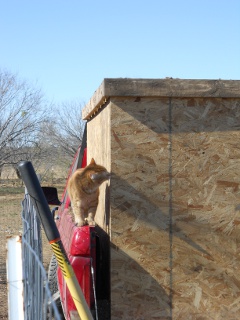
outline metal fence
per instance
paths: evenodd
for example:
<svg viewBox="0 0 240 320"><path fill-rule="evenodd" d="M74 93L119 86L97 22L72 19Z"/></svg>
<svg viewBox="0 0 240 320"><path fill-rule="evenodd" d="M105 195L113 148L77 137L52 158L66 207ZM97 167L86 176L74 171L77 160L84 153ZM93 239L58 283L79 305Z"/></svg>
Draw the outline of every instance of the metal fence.
<svg viewBox="0 0 240 320"><path fill-rule="evenodd" d="M42 250L41 227L39 219L33 206L30 200L30 197L26 191L25 197L22 203L22 217L23 225L22 246L23 268L23 275L24 305L24 320L42 320L53 319L60 320L61 318L55 303L52 299L47 280L47 275L42 263Z"/></svg>

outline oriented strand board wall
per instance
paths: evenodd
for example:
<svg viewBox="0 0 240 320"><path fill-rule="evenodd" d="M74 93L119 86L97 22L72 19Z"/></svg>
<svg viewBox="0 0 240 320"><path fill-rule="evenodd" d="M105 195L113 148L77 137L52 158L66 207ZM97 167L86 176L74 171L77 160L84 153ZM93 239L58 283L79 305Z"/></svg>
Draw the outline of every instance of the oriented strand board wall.
<svg viewBox="0 0 240 320"><path fill-rule="evenodd" d="M240 98L198 97L185 98L157 97L114 97L110 97L107 106L88 122L88 150L111 166L112 174L110 189L111 198L110 205L111 226L110 231L112 245L111 254L111 319L238 319L240 312L240 259L239 255L240 221ZM104 138L92 139L102 130ZM109 153L105 161L102 157L103 150ZM109 149L102 148L101 144L107 145ZM104 122L107 113L108 124ZM100 203L100 208L108 202ZM94 131L89 135L89 128Z"/></svg>
<svg viewBox="0 0 240 320"><path fill-rule="evenodd" d="M135 100L113 99L111 101L112 118L111 123L111 132L112 168L113 176L111 182L111 240L115 247L112 251L111 265L112 269L111 279L112 291L112 319L157 319L170 317L171 313L170 302L170 285L169 262L170 251L169 234L169 216L168 212L169 202L169 179L168 128L163 119L168 120L168 105L166 99L158 100L140 99Z"/></svg>
<svg viewBox="0 0 240 320"><path fill-rule="evenodd" d="M111 241L120 249L112 254L112 281L113 319L164 319L168 317L174 319L196 319L202 315L206 319L224 319L237 318L240 313L239 299L240 295L240 263L238 246L240 238L240 146L240 100L222 99L145 99L131 100L113 99L111 107L113 116L111 124L112 138L112 170L115 174L111 184Z"/></svg>
<svg viewBox="0 0 240 320"><path fill-rule="evenodd" d="M88 150L87 155L87 163L91 162L91 158L94 158L97 164L105 166L110 173L111 171L111 161L110 138L110 108L104 108L100 114L87 123L87 146ZM107 200L106 194L109 195L109 182L105 182L101 185L100 190L99 205L96 213L95 220L98 225L106 231L108 231L109 227L109 211L110 213L109 203Z"/></svg>

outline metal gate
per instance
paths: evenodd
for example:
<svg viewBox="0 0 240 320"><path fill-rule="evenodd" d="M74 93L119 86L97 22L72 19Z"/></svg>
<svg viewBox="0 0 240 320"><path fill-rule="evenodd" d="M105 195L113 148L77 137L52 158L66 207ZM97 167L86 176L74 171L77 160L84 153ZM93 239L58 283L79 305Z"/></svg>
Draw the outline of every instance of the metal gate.
<svg viewBox="0 0 240 320"><path fill-rule="evenodd" d="M26 191L25 197L22 203L22 218L23 224L22 247L23 275L24 306L24 320L38 320L53 319L60 320L61 317L55 304L51 297L47 279L47 275L42 263L42 245L40 221L30 200L30 197Z"/></svg>

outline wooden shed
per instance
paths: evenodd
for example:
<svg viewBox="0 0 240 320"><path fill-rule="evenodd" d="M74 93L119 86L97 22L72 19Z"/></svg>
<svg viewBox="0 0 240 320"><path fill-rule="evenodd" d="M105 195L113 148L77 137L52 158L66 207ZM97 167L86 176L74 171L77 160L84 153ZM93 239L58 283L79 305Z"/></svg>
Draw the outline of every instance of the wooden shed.
<svg viewBox="0 0 240 320"><path fill-rule="evenodd" d="M87 120L88 162L93 156L97 162L113 172L110 182L103 185L100 192L100 200L96 218L98 225L109 234L111 243L110 262L111 320L150 319L240 319L240 106L240 81L224 80L185 80L168 78L166 79L105 79L83 110L83 119Z"/></svg>

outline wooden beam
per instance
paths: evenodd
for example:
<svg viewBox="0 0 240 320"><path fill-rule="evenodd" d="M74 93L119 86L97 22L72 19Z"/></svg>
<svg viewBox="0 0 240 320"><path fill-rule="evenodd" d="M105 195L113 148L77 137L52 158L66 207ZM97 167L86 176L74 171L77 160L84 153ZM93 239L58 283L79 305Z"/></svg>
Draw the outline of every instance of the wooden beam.
<svg viewBox="0 0 240 320"><path fill-rule="evenodd" d="M140 79L118 78L115 79L105 78L83 110L82 115L83 119L87 120L97 113L99 109L103 107L110 97L179 97L184 98L184 97L229 98L240 98L240 80L209 80L175 79L171 78L161 79Z"/></svg>

